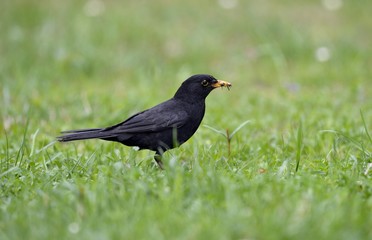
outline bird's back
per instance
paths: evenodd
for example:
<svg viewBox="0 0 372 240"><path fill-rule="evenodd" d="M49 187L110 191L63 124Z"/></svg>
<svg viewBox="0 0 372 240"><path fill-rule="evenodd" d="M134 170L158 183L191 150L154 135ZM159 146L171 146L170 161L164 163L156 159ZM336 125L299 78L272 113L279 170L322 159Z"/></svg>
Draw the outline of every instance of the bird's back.
<svg viewBox="0 0 372 240"><path fill-rule="evenodd" d="M195 133L203 118L205 110L205 103L203 102L191 104L174 99L171 99L154 107L133 116L121 123L107 129L106 131L110 132L110 137L102 138L101 139L112 141L116 141L128 146L136 146L142 149L149 149L155 151L161 150L162 151L176 147L180 145L186 141Z"/></svg>

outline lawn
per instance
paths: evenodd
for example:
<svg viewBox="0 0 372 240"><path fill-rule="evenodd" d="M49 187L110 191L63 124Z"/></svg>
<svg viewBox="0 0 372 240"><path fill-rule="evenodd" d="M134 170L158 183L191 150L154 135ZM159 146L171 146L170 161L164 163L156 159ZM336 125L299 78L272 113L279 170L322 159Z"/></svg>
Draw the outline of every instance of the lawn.
<svg viewBox="0 0 372 240"><path fill-rule="evenodd" d="M69 1L3 0L0 5L0 239L302 239L372 239L372 23L370 15L372 1L344 1L340 0L262 1L225 0L155 1ZM63 130L106 126L120 122L133 114L170 98L185 78L197 73L207 73L234 84L230 91L218 89L209 94L205 119L196 134L181 147L167 152L164 157L165 171L161 170L153 163L151 151L141 151L115 143L93 140L60 144L54 140Z"/></svg>

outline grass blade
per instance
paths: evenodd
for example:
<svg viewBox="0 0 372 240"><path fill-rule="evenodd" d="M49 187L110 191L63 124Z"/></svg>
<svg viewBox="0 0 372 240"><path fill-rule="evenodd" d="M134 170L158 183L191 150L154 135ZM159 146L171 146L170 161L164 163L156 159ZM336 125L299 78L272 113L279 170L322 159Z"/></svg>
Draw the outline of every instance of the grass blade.
<svg viewBox="0 0 372 240"><path fill-rule="evenodd" d="M225 132L214 128L208 125L202 125L205 127L217 133L223 135L221 136L227 137Z"/></svg>
<svg viewBox="0 0 372 240"><path fill-rule="evenodd" d="M372 143L372 139L369 133L365 120L362 110L360 110L360 113L363 123L366 134L370 142L371 143Z"/></svg>
<svg viewBox="0 0 372 240"><path fill-rule="evenodd" d="M247 124L251 122L252 121L248 120L242 123L229 135L230 139L242 128Z"/></svg>
<svg viewBox="0 0 372 240"><path fill-rule="evenodd" d="M32 141L30 155L31 157L34 153L35 149L36 138L38 134L39 130L38 128L36 131L32 136Z"/></svg>
<svg viewBox="0 0 372 240"><path fill-rule="evenodd" d="M298 171L301 157L302 150L303 144L303 136L302 121L300 121L299 127L297 131L297 143L296 160L296 165L295 172L297 172Z"/></svg>

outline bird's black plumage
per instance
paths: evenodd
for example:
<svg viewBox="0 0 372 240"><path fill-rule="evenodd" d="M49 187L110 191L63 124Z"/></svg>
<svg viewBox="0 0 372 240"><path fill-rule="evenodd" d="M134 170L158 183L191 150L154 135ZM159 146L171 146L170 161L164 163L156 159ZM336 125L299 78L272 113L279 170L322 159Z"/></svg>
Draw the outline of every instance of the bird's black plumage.
<svg viewBox="0 0 372 240"><path fill-rule="evenodd" d="M185 80L172 98L151 108L136 114L124 121L116 125L104 128L87 129L67 131L63 132L65 135L57 137L58 141L65 142L77 140L92 139L99 139L118 142L128 146L136 146L142 149L148 149L156 152L155 159L162 169L161 155L166 151L180 145L188 140L195 132L199 126L204 116L205 110L205 99L212 90L219 87L231 87L231 83L215 79L213 76L204 74L197 74Z"/></svg>

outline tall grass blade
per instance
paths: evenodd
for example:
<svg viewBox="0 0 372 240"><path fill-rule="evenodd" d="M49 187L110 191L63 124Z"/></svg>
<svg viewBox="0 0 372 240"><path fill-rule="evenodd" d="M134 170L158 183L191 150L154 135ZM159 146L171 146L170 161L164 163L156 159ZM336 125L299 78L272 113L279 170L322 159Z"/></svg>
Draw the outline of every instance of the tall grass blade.
<svg viewBox="0 0 372 240"><path fill-rule="evenodd" d="M227 136L225 132L226 131L222 131L212 127L208 125L202 125L205 127L217 133L223 135L221 136L227 137Z"/></svg>
<svg viewBox="0 0 372 240"><path fill-rule="evenodd" d="M31 157L34 153L35 149L36 138L38 134L39 130L38 128L36 131L32 136L32 140L31 149L30 155Z"/></svg>
<svg viewBox="0 0 372 240"><path fill-rule="evenodd" d="M371 143L372 143L372 139L369 133L365 120L362 110L360 110L360 113L363 123L366 134L370 142Z"/></svg>
<svg viewBox="0 0 372 240"><path fill-rule="evenodd" d="M297 143L296 160L296 165L295 172L297 172L298 171L300 162L301 156L303 145L303 135L302 122L301 120L297 131Z"/></svg>
<svg viewBox="0 0 372 240"><path fill-rule="evenodd" d="M244 122L239 125L229 136L230 139L242 128L246 125L252 121L248 120Z"/></svg>

